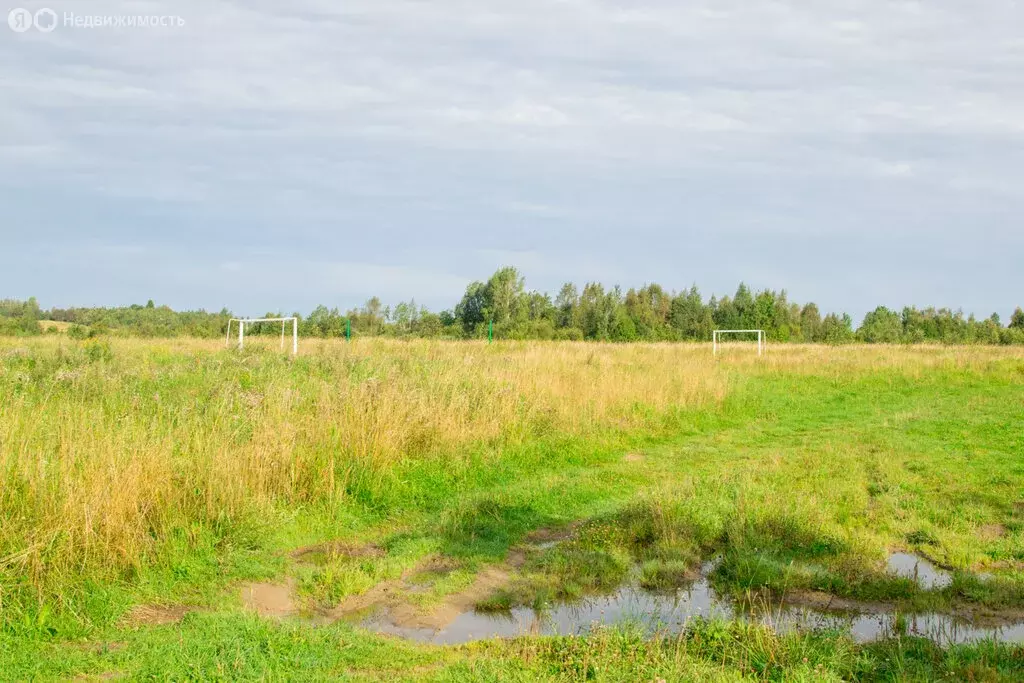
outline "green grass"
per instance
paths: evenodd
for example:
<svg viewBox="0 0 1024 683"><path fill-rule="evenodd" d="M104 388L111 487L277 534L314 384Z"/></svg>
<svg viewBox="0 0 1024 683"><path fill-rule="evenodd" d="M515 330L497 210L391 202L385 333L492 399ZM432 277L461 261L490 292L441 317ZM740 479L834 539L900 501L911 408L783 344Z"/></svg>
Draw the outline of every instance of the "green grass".
<svg viewBox="0 0 1024 683"><path fill-rule="evenodd" d="M749 680L760 679L806 681L837 680L948 680L1018 680L1024 663L1021 650L988 645L942 649L922 640L906 639L861 647L831 635L777 635L767 629L728 622L696 623L684 638L650 638L630 627L600 631L587 638L523 638L506 642L493 641L450 648L423 647L376 637L346 625L315 628L293 624L275 624L235 613L188 616L180 625L123 633L117 641L54 644L41 642L23 643L0 654L0 661L9 680L66 678L74 675L100 677L122 672L141 680L359 680L496 681Z"/></svg>
<svg viewBox="0 0 1024 683"><path fill-rule="evenodd" d="M443 680L736 680L746 678L801 680L1019 680L1024 674L1024 648L992 645L944 648L907 638L863 646L839 634L777 634L740 623L698 623L683 636L653 640L627 626L582 638L530 638L439 649L383 638L346 624L327 626L261 620L239 609L238 582L295 576L303 602L324 607L406 574L422 589L416 600L426 606L466 587L478 570L501 561L533 531L576 524L566 541L529 552L517 579L478 604L489 611L613 591L636 564L642 585L666 591L684 583L704 558L722 557L712 581L721 592L824 590L846 598L891 601L905 611L1024 608L1024 359L1008 350L882 349L791 350L767 363L735 358L711 365L684 347L680 359L727 388L722 399L682 404L623 394L616 406L577 425L516 383L501 405L501 430L451 439L418 423L385 461L351 459L334 463L329 476L309 463L329 462L344 436L317 422L317 395L331 386L360 386L362 401L384 401L387 412L444 376L434 391L489 396L458 379L462 348L494 356L495 368L519 354L544 354L560 345L381 347L363 354L331 356L331 350L290 363L270 353L242 357L205 349L90 342L57 350L43 346L13 355L0 347L4 493L0 494L7 527L0 535L0 680L51 679L118 673L136 679ZM140 448L155 450L146 476L168 462L167 476L181 478L177 489L154 487L146 541L123 563L110 563L94 545L80 545L34 502L49 493L23 474L29 456L70 447L128 468L105 450ZM216 470L220 438L241 450L270 453L263 427L291 430L289 459L257 495L205 487ZM951 587L929 592L883 571L887 552L898 547L915 551L956 572ZM128 627L120 619L137 604L187 604L203 608L177 625ZM617 372L630 353L677 353L571 345L582 367ZM340 539L355 548L372 542L381 552L324 554L302 564L290 556L298 547ZM407 393L389 398L364 382L383 373L405 383ZM444 425L484 424L486 408L467 404ZM48 547L31 535L32 524L54 521ZM68 429L86 424L75 415L99 420L107 430L93 434ZM444 571L415 573L422 561L441 557ZM78 458L63 476L86 476L89 460ZM374 454L393 447L378 434ZM156 504L174 492L177 507ZM274 402L290 390L288 407ZM400 429L372 419L376 429ZM485 372L473 382L497 381Z"/></svg>

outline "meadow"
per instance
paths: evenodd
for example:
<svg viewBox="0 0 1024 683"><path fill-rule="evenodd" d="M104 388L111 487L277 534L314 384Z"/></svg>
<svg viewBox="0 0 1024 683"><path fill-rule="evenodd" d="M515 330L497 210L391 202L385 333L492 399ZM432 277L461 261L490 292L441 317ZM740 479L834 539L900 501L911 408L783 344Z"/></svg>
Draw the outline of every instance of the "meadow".
<svg viewBox="0 0 1024 683"><path fill-rule="evenodd" d="M454 606L489 612L575 601L613 591L631 577L655 591L685 586L701 563L717 558L711 581L719 593L741 602L821 599L883 604L906 614L943 613L1003 624L1024 618L1024 351L1014 347L773 345L762 359L740 344L715 359L705 344L609 344L573 342L305 341L294 359L259 341L240 352L206 340L71 339L55 336L0 341L0 680L122 676L130 679L401 680L934 680L1019 680L1024 674L1024 646L991 642L946 646L905 634L860 644L841 631L785 632L744 620L700 619L680 633L655 633L624 623L581 636L526 637L439 647L376 634L351 618L323 618L390 587L386 606L424 620ZM887 556L897 550L914 553L949 571L949 584L931 591L886 570ZM275 586L288 591L285 615L247 601L247 595Z"/></svg>

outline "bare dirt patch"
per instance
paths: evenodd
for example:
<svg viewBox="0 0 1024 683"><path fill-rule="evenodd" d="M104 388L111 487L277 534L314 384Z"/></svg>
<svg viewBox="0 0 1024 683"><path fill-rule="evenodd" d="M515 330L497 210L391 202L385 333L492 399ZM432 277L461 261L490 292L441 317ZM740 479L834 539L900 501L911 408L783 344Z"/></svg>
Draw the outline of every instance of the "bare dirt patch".
<svg viewBox="0 0 1024 683"><path fill-rule="evenodd" d="M382 582L361 595L348 597L338 606L326 612L325 616L331 621L366 616L373 613L386 613L389 621L396 626L404 628L441 630L462 614L471 609L479 602L510 582L512 566L508 564L488 567L478 573L470 586L458 592L442 597L439 603L425 607L415 605L407 598L418 591L416 582L426 575L455 570L460 564L448 558L433 557L406 573L400 580Z"/></svg>
<svg viewBox="0 0 1024 683"><path fill-rule="evenodd" d="M1005 536L1007 531L1003 525L999 524L990 524L979 527L978 531L978 535L981 539L989 541L996 540Z"/></svg>
<svg viewBox="0 0 1024 683"><path fill-rule="evenodd" d="M1000 608L996 609L977 605L960 605L951 613L956 617L962 619L982 628L1001 628L1024 623L1024 608Z"/></svg>
<svg viewBox="0 0 1024 683"><path fill-rule="evenodd" d="M375 544L365 544L361 545L336 541L307 546L297 549L291 553L291 557L298 562L306 564L322 564L337 559L357 559L368 558L372 559L381 558L386 555L386 551Z"/></svg>
<svg viewBox="0 0 1024 683"><path fill-rule="evenodd" d="M877 601L860 601L843 598L823 591L807 590L794 590L785 592L783 600L785 604L810 608L815 610L867 614L884 614L892 612L895 608L894 604Z"/></svg>
<svg viewBox="0 0 1024 683"><path fill-rule="evenodd" d="M627 463L638 463L644 461L644 455L637 453L628 453L623 457L623 461Z"/></svg>
<svg viewBox="0 0 1024 683"><path fill-rule="evenodd" d="M506 568L492 567L480 572L470 586L462 591L446 596L441 603L425 611L404 601L390 607L389 614L394 625L404 628L426 628L437 630L445 628L461 614L472 609L475 604L488 597L498 589L508 584L510 576Z"/></svg>
<svg viewBox="0 0 1024 683"><path fill-rule="evenodd" d="M804 607L823 612L831 612L866 615L880 615L893 614L899 611L896 604L880 601L862 601L839 597L826 592L809 590L788 591L784 596L783 603L792 606ZM993 608L970 604L960 604L951 610L936 612L934 614L946 614L980 628L999 628L1021 624L1024 620L1024 608Z"/></svg>
<svg viewBox="0 0 1024 683"><path fill-rule="evenodd" d="M419 575L442 575L450 573L462 567L462 563L452 558L438 555L430 557L418 565L411 577L414 578Z"/></svg>
<svg viewBox="0 0 1024 683"><path fill-rule="evenodd" d="M526 550L521 548L514 548L509 551L507 563L510 567L517 569L521 568L525 565L528 558L528 554Z"/></svg>
<svg viewBox="0 0 1024 683"><path fill-rule="evenodd" d="M380 608L386 607L401 600L402 586L401 581L383 581L362 594L348 596L336 607L328 611L328 616L333 619L340 619L351 616L360 616Z"/></svg>
<svg viewBox="0 0 1024 683"><path fill-rule="evenodd" d="M155 626L179 623L187 614L198 611L197 607L181 605L139 605L132 608L121 620L124 625L130 627Z"/></svg>
<svg viewBox="0 0 1024 683"><path fill-rule="evenodd" d="M241 599L245 609L256 612L260 616L266 618L282 618L299 614L294 598L294 580L289 580L284 583L251 583L243 585L241 589Z"/></svg>
<svg viewBox="0 0 1024 683"><path fill-rule="evenodd" d="M579 527L581 523L576 522L564 527L551 527L536 529L525 536L524 543L531 545L546 545L565 541L570 539Z"/></svg>

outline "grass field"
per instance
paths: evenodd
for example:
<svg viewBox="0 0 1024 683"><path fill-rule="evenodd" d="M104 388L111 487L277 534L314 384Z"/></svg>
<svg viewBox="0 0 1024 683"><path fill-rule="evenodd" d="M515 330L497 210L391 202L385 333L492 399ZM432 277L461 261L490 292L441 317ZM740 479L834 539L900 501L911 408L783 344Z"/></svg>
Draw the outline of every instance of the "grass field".
<svg viewBox="0 0 1024 683"><path fill-rule="evenodd" d="M651 634L625 624L583 637L527 637L440 648L377 635L345 619L328 623L307 618L395 586L387 600L424 618L471 595L479 610L569 601L613 590L636 571L642 584L663 589L686 583L703 560L720 558L712 578L717 591L747 602L829 594L839 599L892 605L901 612L967 613L991 620L1024 619L1024 350L1010 348L776 346L760 360L745 346L713 360L709 346L395 341L306 342L294 361L269 347L236 352L206 341L71 340L52 337L0 340L0 680L119 676L136 679L577 680L876 680L1020 680L1024 675L1024 647L991 643L948 647L906 636L860 645L841 632L785 633L741 621L698 621L682 634ZM887 554L897 549L916 553L953 572L950 585L931 591L885 572ZM300 617L262 617L242 603L249 582L287 586ZM551 537L562 543L524 551L530 540Z"/></svg>

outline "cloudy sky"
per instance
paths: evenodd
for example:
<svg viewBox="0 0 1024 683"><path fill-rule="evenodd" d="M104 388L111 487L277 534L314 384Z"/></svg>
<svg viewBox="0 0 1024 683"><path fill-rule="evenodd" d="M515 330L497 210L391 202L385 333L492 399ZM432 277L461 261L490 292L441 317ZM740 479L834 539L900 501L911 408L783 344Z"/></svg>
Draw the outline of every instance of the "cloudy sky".
<svg viewBox="0 0 1024 683"><path fill-rule="evenodd" d="M653 280L675 290L696 283L705 294L732 292L740 280L859 316L876 305L942 305L1005 318L1024 298L1024 8L1014 0L817 0L515 0L290 0L119 2L21 2L33 12L48 6L59 16L55 31L0 29L0 297L37 296L44 306L121 304L154 300L177 307L231 308L239 313L309 310L318 302L347 309L376 294L389 301L412 298L435 309L454 305L466 284L505 264L518 266L530 287L554 292L564 280L638 286ZM174 15L184 26L86 28L64 20L66 15Z"/></svg>

